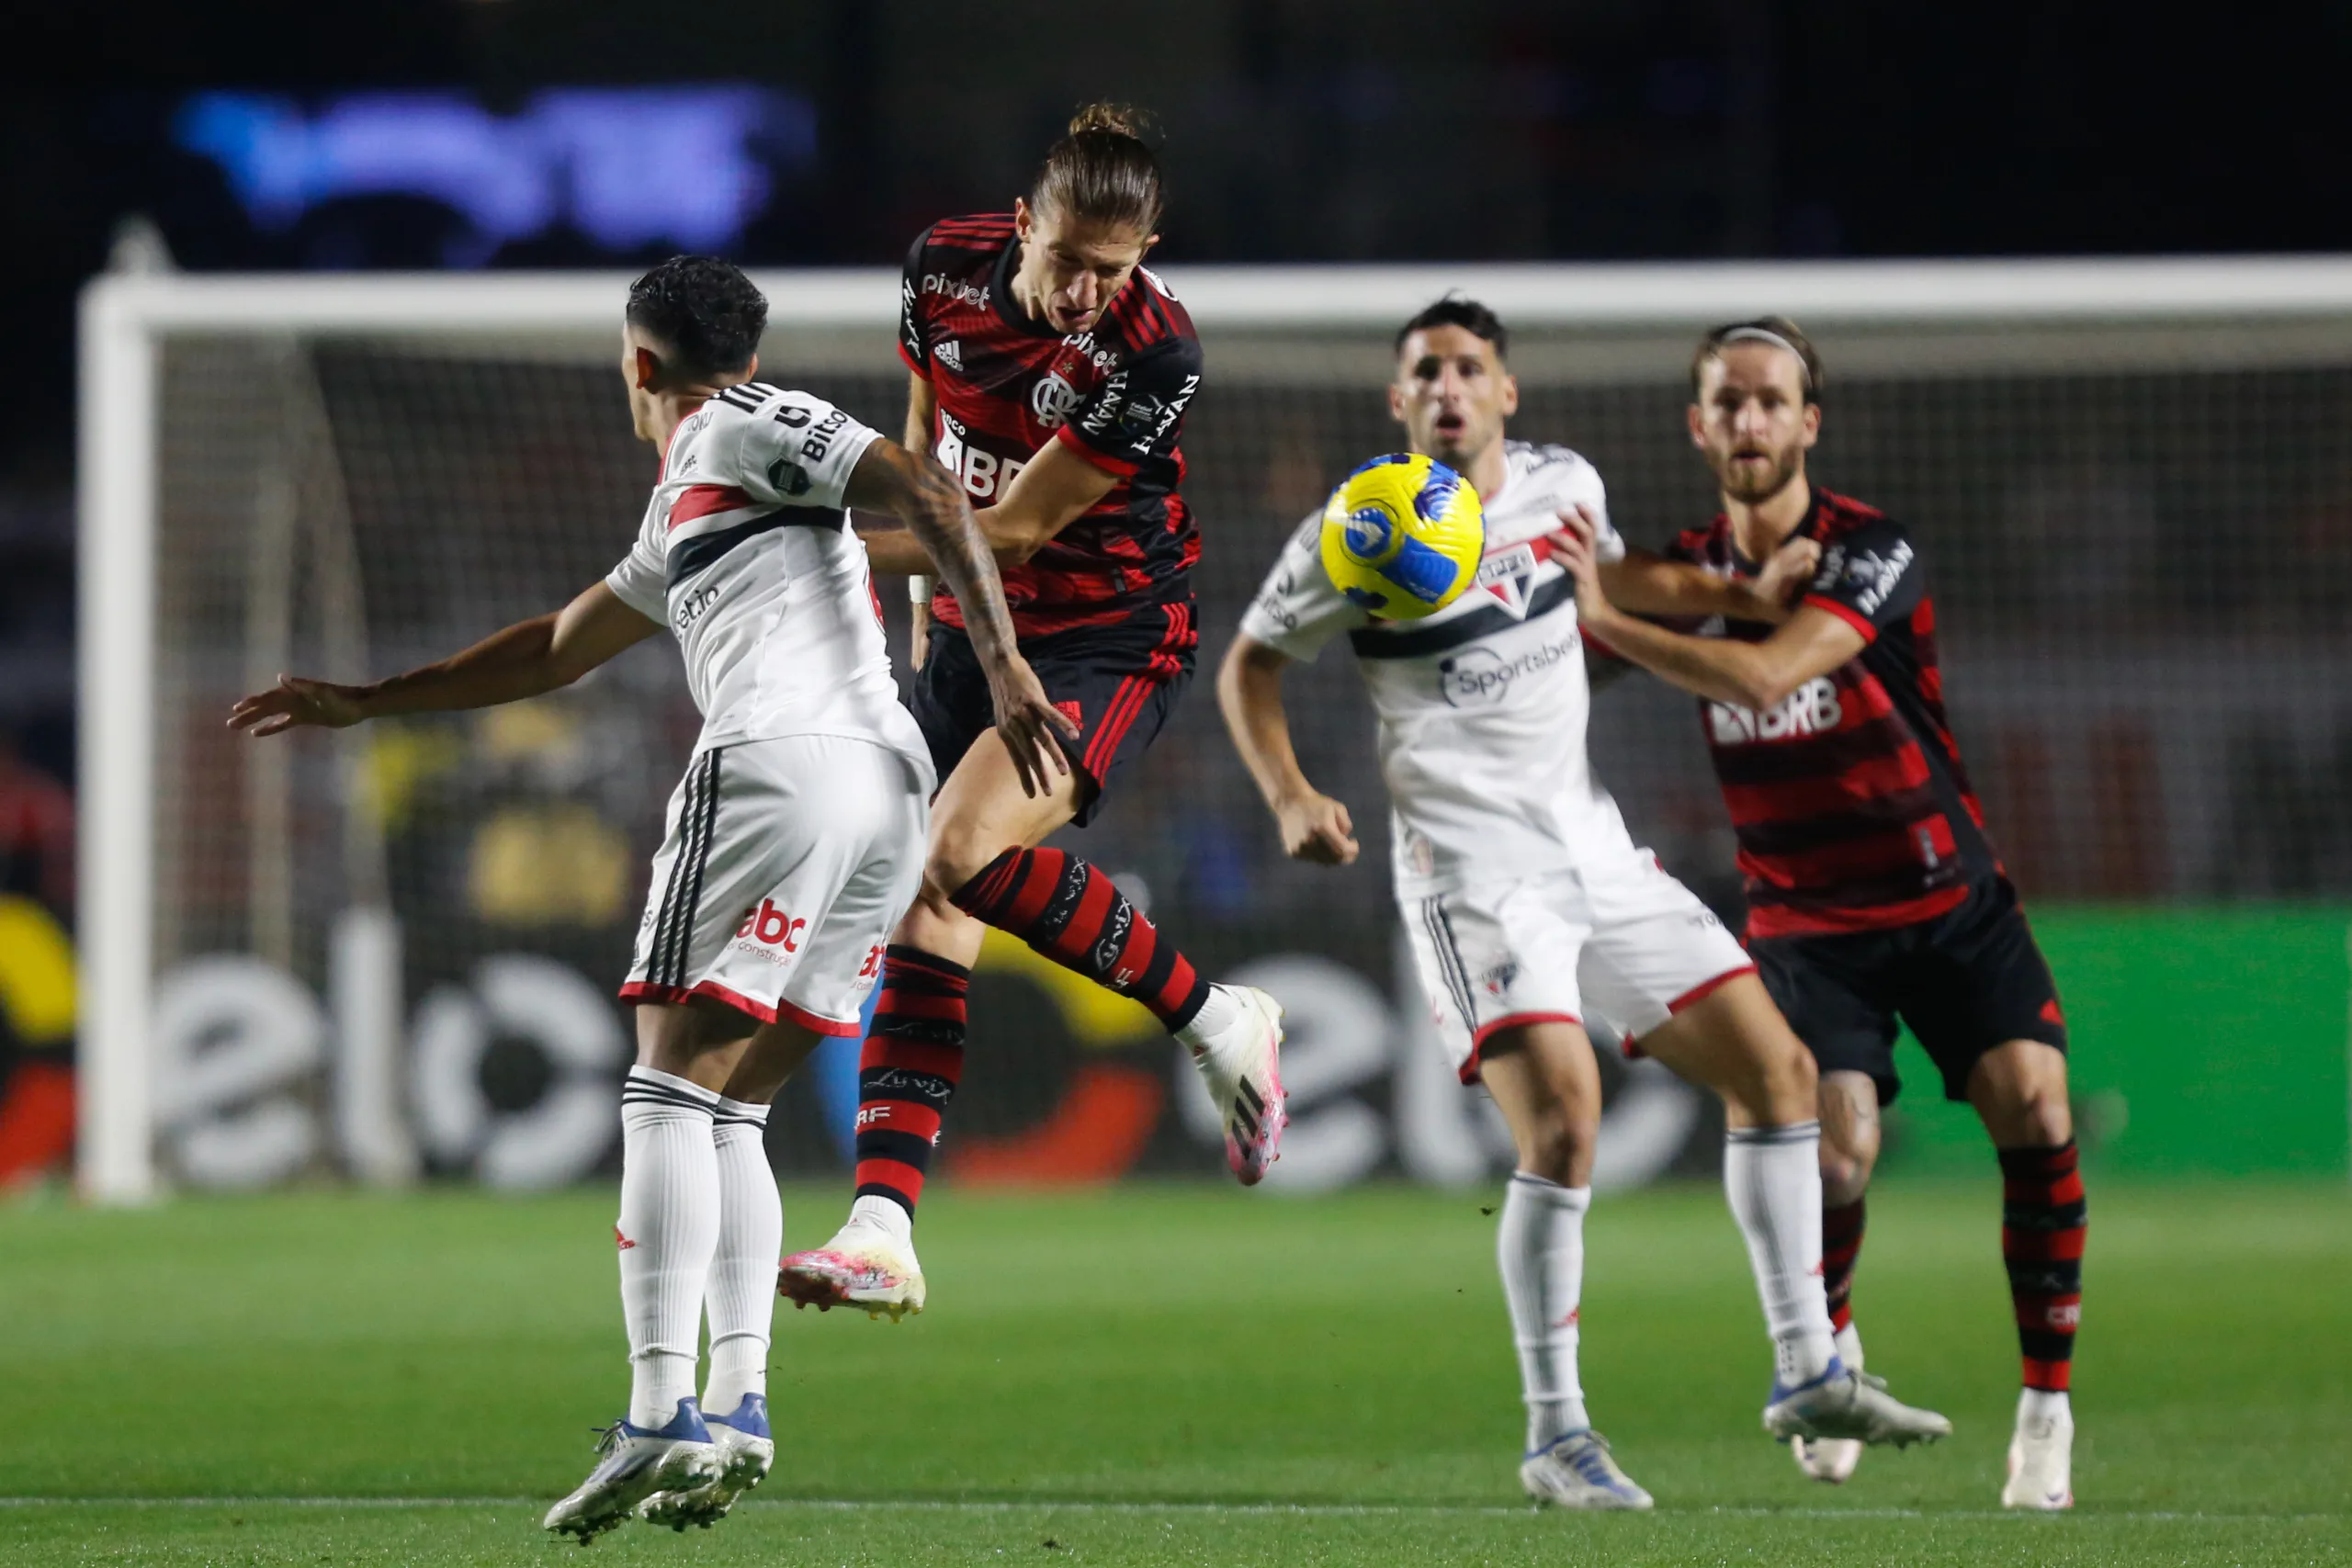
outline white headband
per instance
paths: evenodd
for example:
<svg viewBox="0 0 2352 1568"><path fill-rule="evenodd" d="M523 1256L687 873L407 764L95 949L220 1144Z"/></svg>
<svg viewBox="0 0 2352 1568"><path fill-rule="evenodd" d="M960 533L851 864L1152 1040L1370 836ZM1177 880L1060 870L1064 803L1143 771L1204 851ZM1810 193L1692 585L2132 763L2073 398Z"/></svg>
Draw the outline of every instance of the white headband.
<svg viewBox="0 0 2352 1568"><path fill-rule="evenodd" d="M1809 389L1812 386L1811 369L1805 355L1785 337L1766 328L1755 326L1740 326L1726 332L1717 340L1717 348L1737 342L1760 342L1790 353L1798 361L1804 386Z"/></svg>

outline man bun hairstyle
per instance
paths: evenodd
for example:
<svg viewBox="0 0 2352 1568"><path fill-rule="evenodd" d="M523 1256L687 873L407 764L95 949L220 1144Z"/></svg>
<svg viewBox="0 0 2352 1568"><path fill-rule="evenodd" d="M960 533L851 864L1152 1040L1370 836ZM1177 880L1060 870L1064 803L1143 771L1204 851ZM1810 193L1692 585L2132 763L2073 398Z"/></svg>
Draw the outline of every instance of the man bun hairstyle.
<svg viewBox="0 0 2352 1568"><path fill-rule="evenodd" d="M716 256L684 254L670 258L641 276L631 285L626 314L628 322L659 342L673 357L677 370L697 378L741 372L752 364L767 320L767 301L745 274L731 263Z"/></svg>
<svg viewBox="0 0 2352 1568"><path fill-rule="evenodd" d="M1151 123L1145 111L1128 105L1095 101L1080 107L1069 121L1065 134L1050 147L1034 182L1029 201L1034 209L1095 223L1132 226L1142 238L1156 234L1165 206L1163 176L1156 155L1144 138Z"/></svg>
<svg viewBox="0 0 2352 1568"><path fill-rule="evenodd" d="M1776 314L1724 325L1706 333L1693 355L1690 367L1690 381L1694 400L1699 394L1703 368L1707 362L1719 356L1726 347L1744 343L1758 343L1791 353L1800 361L1804 402L1819 404L1825 383L1824 368L1817 352L1792 321Z"/></svg>
<svg viewBox="0 0 2352 1568"><path fill-rule="evenodd" d="M1396 333L1392 351L1399 355L1411 333L1440 326L1453 326L1464 330L1493 345L1498 361L1508 357L1509 332L1495 312L1485 305L1451 291L1408 321Z"/></svg>

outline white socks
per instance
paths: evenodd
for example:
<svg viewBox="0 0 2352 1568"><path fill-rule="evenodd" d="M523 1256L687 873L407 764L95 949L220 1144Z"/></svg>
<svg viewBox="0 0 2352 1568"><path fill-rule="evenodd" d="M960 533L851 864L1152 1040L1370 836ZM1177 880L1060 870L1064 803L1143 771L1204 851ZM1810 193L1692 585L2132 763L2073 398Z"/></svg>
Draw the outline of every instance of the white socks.
<svg viewBox="0 0 2352 1568"><path fill-rule="evenodd" d="M910 1244L912 1216L903 1205L892 1199L876 1193L854 1198L849 1215L849 1224L863 1224L880 1230L902 1245Z"/></svg>
<svg viewBox="0 0 2352 1568"><path fill-rule="evenodd" d="M1822 1275L1821 1184L1818 1165L1819 1122L1808 1122L1782 1126L1732 1129L1727 1134L1724 1181L1730 1208L1745 1237L1776 1353L1776 1382L1790 1390L1821 1377L1836 1354Z"/></svg>
<svg viewBox="0 0 2352 1568"><path fill-rule="evenodd" d="M1577 1370L1579 1302L1583 1267L1582 1222L1591 1200L1591 1187L1569 1189L1526 1172L1516 1172L1508 1184L1498 1233L1498 1259L1520 1361L1528 1416L1526 1451L1532 1456L1565 1434L1589 1427Z"/></svg>
<svg viewBox="0 0 2352 1568"><path fill-rule="evenodd" d="M719 1180L712 1120L721 1097L682 1077L638 1065L629 1070L622 1092L623 1164L616 1236L622 1298L633 1372L628 1420L639 1427L660 1428L673 1419L679 1400L694 1396L703 1294L720 1230Z"/></svg>
<svg viewBox="0 0 2352 1568"><path fill-rule="evenodd" d="M1223 985L1212 985L1193 1020L1174 1033L1177 1041L1197 1055L1209 1040L1231 1025L1240 1015L1241 1004L1232 990Z"/></svg>
<svg viewBox="0 0 2352 1568"><path fill-rule="evenodd" d="M747 1394L765 1395L767 1362L784 1228L779 1193L763 1143L769 1107L720 1097L717 1100L714 1124L719 1224L706 1288L710 1363L703 1403L705 1416L731 1416Z"/></svg>

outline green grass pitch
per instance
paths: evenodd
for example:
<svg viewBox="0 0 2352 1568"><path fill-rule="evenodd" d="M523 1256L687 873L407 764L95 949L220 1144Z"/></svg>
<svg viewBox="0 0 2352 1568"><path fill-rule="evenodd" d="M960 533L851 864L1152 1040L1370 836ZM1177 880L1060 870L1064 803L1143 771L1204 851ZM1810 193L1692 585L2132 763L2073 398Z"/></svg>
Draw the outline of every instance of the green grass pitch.
<svg viewBox="0 0 2352 1568"><path fill-rule="evenodd" d="M2020 1518L1996 1510L2016 1366L1997 1252L1997 1188L1894 1187L1876 1194L1857 1298L1874 1370L1955 1418L1958 1437L1936 1450L1871 1454L1844 1489L1807 1483L1757 1426L1770 1364L1742 1249L1717 1192L1692 1189L1603 1197L1589 1221L1584 1359L1592 1409L1659 1513L1600 1518L1533 1513L1516 1493L1517 1384L1492 1259L1492 1193L1384 1190L1305 1201L1173 1185L1062 1197L937 1194L922 1231L933 1308L902 1325L783 1310L771 1377L780 1458L771 1483L715 1531L683 1536L634 1525L595 1544L591 1562L713 1564L1552 1563L2303 1563L2352 1562L2352 1192L2325 1187L2093 1185L2074 1516ZM609 1192L518 1201L453 1193L394 1200L323 1194L184 1202L135 1213L1 1208L0 1562L46 1564L548 1563L579 1551L539 1537L537 1514L591 1463L590 1428L619 1409L626 1377L610 1249ZM789 1190L787 1234L804 1246L833 1228L841 1190Z"/></svg>

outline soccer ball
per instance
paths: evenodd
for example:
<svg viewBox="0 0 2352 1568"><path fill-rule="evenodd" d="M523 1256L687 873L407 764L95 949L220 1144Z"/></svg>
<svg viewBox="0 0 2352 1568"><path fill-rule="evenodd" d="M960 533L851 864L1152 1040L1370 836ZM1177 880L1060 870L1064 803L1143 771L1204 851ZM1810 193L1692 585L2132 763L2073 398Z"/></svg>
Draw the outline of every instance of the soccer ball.
<svg viewBox="0 0 2352 1568"><path fill-rule="evenodd" d="M1470 584L1484 553L1483 511L1476 491L1453 469L1421 454L1391 454L1355 468L1331 495L1324 512L1320 541L1323 564L1334 585L1351 601L1378 617L1400 620L1423 617L1451 604Z"/></svg>

